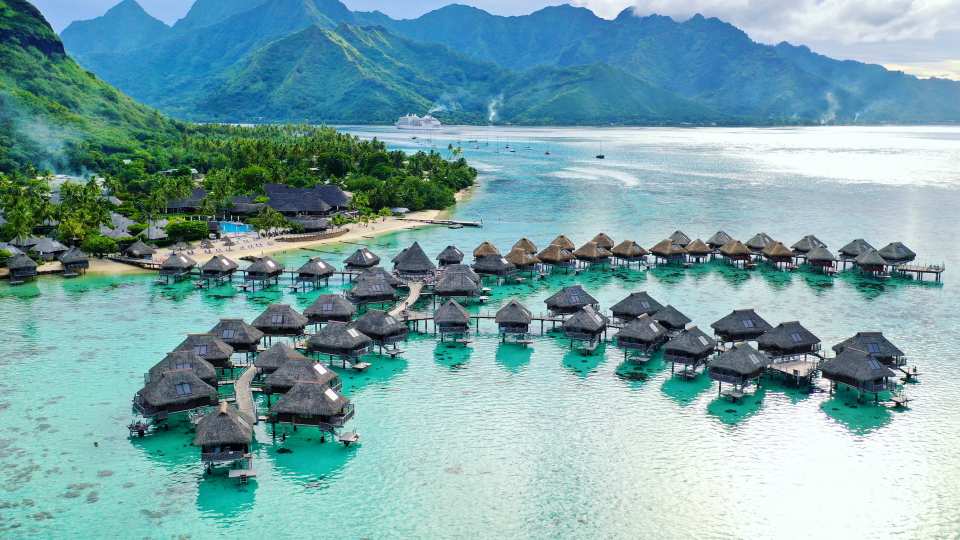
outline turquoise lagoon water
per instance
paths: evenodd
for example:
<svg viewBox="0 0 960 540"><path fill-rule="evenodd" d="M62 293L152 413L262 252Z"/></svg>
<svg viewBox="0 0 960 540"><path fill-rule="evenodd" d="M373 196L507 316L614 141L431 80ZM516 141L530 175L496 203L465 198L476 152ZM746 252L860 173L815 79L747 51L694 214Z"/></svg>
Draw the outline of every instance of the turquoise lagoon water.
<svg viewBox="0 0 960 540"><path fill-rule="evenodd" d="M226 288L197 292L188 284L157 286L149 276L48 278L15 289L0 284L0 422L0 537L287 537L309 535L320 537L957 537L960 532L960 392L956 235L960 229L960 130L944 128L549 130L452 130L423 141L388 129L356 128L359 135L384 137L394 147L412 149L462 142L467 157L483 171L481 186L454 216L484 221L484 229L429 228L370 240L373 250L388 256L417 239L433 255L451 242L468 250L487 238L505 249L523 235L542 245L561 232L582 243L599 231L651 245L678 228L704 239L721 227L742 240L762 230L787 243L813 232L835 249L861 235L878 246L901 239L928 261L947 263L944 285L766 271L743 272L712 264L688 270L591 272L495 289L488 311L514 295L538 311L547 295L566 284L581 283L607 307L630 291L644 290L684 311L703 327L735 308L754 307L771 322L800 319L829 346L859 330L883 330L922 368L921 383L908 386L912 409L900 412L856 401L852 394L803 393L772 383L738 406L722 401L705 377L690 383L672 379L662 361L634 370L611 344L592 358L570 352L560 337L538 337L529 350L500 344L486 326L467 348L448 348L428 336L413 337L398 360L375 358L368 374L344 373L344 390L356 404L361 446L344 449L305 429L276 444L261 425L256 432L257 480L244 488L222 477L204 477L185 425L141 440L126 437L130 398L142 384L142 373L190 332L207 330L222 316L254 317L270 302L283 301L304 309L319 292L242 294ZM291 265L318 254L338 262L356 246L331 246L281 257Z"/></svg>

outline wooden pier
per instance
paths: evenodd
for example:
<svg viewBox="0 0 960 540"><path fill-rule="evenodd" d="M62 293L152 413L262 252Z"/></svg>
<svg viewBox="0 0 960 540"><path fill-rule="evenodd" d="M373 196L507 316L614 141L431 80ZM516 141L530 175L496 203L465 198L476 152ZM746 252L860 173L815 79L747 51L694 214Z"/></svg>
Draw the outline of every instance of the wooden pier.
<svg viewBox="0 0 960 540"><path fill-rule="evenodd" d="M896 267L896 273L907 277L911 277L919 281L923 281L926 276L933 276L935 282L942 282L942 275L945 270L945 264L934 265L914 264L905 264Z"/></svg>
<svg viewBox="0 0 960 540"><path fill-rule="evenodd" d="M453 226L477 228L482 228L482 222L453 220L429 219L403 218L398 218L399 220L404 221L415 222L427 224Z"/></svg>
<svg viewBox="0 0 960 540"><path fill-rule="evenodd" d="M249 416L249 418L253 418L255 423L259 420L256 411L256 406L253 398L253 394L251 384L257 371L256 367L250 365L234 383L235 402L239 411Z"/></svg>

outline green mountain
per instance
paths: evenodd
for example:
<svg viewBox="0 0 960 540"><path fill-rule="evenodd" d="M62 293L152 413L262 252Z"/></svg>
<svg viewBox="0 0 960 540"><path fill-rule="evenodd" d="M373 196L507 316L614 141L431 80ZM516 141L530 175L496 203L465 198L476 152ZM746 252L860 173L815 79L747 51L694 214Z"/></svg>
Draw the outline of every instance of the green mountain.
<svg viewBox="0 0 960 540"><path fill-rule="evenodd" d="M78 65L65 54L61 41L37 9L25 0L0 0L0 65L5 66L0 72L0 171L10 171L26 164L44 165L60 170L78 170L95 165L84 160L91 153L80 149L106 153L136 148L156 137L177 133L179 126L153 110L138 104Z"/></svg>
<svg viewBox="0 0 960 540"><path fill-rule="evenodd" d="M228 19L233 16L250 10L264 3L266 0L197 0L192 6L186 16L175 23L174 30L178 32L193 30L213 25Z"/></svg>
<svg viewBox="0 0 960 540"><path fill-rule="evenodd" d="M93 20L72 22L61 34L61 39L72 55L82 62L89 54L131 51L147 46L168 36L171 30L167 25L151 16L134 0L124 0L99 17Z"/></svg>

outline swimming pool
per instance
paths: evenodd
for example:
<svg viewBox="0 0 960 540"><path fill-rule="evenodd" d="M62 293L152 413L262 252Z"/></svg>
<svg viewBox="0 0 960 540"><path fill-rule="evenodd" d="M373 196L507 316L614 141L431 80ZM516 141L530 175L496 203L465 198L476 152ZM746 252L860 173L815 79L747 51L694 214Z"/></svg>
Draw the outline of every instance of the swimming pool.
<svg viewBox="0 0 960 540"><path fill-rule="evenodd" d="M239 234L251 232L253 230L251 226L247 224L235 222L221 221L219 223L221 234Z"/></svg>

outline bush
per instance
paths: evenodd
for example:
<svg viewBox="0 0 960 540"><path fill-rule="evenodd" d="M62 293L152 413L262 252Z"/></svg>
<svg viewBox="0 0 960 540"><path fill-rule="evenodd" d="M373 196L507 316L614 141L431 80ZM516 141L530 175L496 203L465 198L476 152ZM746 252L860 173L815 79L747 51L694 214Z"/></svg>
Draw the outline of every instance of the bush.
<svg viewBox="0 0 960 540"><path fill-rule="evenodd" d="M135 237L147 229L149 227L145 224L141 223L136 223L129 226L128 231L130 235Z"/></svg>
<svg viewBox="0 0 960 540"><path fill-rule="evenodd" d="M5 267L13 255L9 250L4 249L0 249L0 267Z"/></svg>
<svg viewBox="0 0 960 540"><path fill-rule="evenodd" d="M117 242L111 238L99 235L87 237L82 244L81 249L87 253L98 257L102 257L107 254L116 253L119 251Z"/></svg>
<svg viewBox="0 0 960 540"><path fill-rule="evenodd" d="M165 228L167 235L172 239L187 241L196 241L206 238L209 234L209 227L206 221L172 221Z"/></svg>

